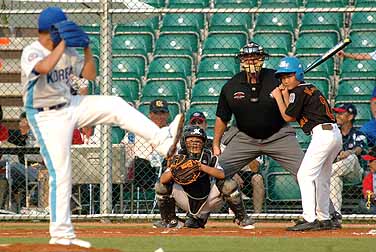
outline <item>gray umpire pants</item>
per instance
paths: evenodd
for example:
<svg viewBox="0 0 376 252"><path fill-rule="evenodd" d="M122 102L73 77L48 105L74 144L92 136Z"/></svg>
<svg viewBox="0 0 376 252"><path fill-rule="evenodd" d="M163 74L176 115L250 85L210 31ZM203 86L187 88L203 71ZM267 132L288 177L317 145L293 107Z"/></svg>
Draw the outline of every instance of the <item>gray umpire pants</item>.
<svg viewBox="0 0 376 252"><path fill-rule="evenodd" d="M301 163L303 159L304 154L297 140L295 130L289 125L287 124L277 132L268 138L264 139L255 139L240 131L235 126L231 127L224 137L226 147L219 158L219 164L224 170L226 178L231 178L251 161L261 155L267 155L276 161L286 170L296 177ZM330 200L330 213L334 213L334 208L332 203Z"/></svg>

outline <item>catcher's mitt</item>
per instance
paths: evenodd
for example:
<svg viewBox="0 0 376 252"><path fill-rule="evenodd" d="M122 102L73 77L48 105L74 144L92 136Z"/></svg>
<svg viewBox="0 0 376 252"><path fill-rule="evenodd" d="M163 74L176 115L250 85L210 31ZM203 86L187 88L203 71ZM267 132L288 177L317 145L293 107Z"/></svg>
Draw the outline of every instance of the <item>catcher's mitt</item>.
<svg viewBox="0 0 376 252"><path fill-rule="evenodd" d="M66 20L57 23L51 26L50 31L49 30L52 42L53 41L54 45L57 45L62 40L66 41L65 42L67 47L78 47L85 48L89 46L90 41L88 36L84 30L75 23L72 21Z"/></svg>
<svg viewBox="0 0 376 252"><path fill-rule="evenodd" d="M175 182L182 185L187 185L192 183L196 181L200 174L200 161L196 160L187 159L187 155L179 154L172 157L172 158L168 160L168 167L170 170L172 174L172 176Z"/></svg>

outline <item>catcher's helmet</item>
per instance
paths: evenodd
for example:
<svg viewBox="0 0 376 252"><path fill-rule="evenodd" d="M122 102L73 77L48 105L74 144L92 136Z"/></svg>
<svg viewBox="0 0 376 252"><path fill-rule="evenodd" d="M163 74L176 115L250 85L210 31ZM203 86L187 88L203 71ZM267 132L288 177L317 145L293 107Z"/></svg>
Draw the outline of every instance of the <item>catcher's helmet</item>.
<svg viewBox="0 0 376 252"><path fill-rule="evenodd" d="M303 66L299 59L295 57L286 56L288 57L284 57L280 62L276 72L275 71L275 76L278 78L283 74L291 73L295 73L296 79L301 82L305 81L304 80L304 71Z"/></svg>
<svg viewBox="0 0 376 252"><path fill-rule="evenodd" d="M41 12L38 19L38 29L40 32L43 31L48 31L52 25L62 21L68 20L65 14L61 8L57 7L48 7Z"/></svg>
<svg viewBox="0 0 376 252"><path fill-rule="evenodd" d="M204 130L198 126L193 125L186 128L185 129L183 133L183 136L180 142L181 144L181 148L183 153L188 155L190 158L195 159L199 159L201 155L204 146L207 140L207 136ZM203 143L200 150L197 150L197 146L188 146L187 143L187 139L190 137L198 137L202 139Z"/></svg>

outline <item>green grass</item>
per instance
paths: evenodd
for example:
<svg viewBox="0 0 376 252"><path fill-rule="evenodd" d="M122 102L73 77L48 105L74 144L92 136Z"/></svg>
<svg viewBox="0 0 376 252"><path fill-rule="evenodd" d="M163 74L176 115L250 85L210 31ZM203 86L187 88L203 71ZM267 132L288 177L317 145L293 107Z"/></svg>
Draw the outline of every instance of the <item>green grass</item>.
<svg viewBox="0 0 376 252"><path fill-rule="evenodd" d="M368 252L375 251L376 243L376 238L281 238L240 237L164 237L156 236L147 238L143 237L111 238L91 238L85 239L93 243L93 247L114 248L120 249L123 252L153 252L160 247L164 248L164 252L250 252L281 252L288 251L293 252L297 251L312 252ZM0 243L47 243L49 239L43 238L29 238L25 239L17 238L0 238Z"/></svg>

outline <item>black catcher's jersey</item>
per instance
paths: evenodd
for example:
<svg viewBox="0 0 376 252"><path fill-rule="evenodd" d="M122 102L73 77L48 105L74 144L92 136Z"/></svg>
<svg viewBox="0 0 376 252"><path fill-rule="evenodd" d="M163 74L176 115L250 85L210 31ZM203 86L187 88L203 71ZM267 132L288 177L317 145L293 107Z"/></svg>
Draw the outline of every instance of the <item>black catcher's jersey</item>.
<svg viewBox="0 0 376 252"><path fill-rule="evenodd" d="M300 126L303 130L305 134L311 134L312 129L318 124L327 123L335 123L335 118L331 108L327 100L320 91L313 85L309 83L302 83L290 91L289 100L289 105L286 110L286 114L292 117L295 117Z"/></svg>
<svg viewBox="0 0 376 252"><path fill-rule="evenodd" d="M182 185L184 191L192 197L197 198L202 198L208 196L211 188L210 178L208 174L201 172L201 173L198 179L194 182L188 185ZM212 152L208 149L204 148L201 157L199 161L203 164L207 165L211 167L216 167L217 165L217 157L212 154ZM182 153L180 154L184 154L186 153Z"/></svg>

